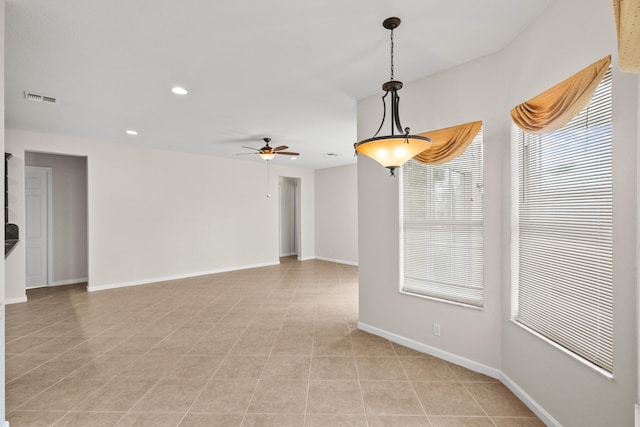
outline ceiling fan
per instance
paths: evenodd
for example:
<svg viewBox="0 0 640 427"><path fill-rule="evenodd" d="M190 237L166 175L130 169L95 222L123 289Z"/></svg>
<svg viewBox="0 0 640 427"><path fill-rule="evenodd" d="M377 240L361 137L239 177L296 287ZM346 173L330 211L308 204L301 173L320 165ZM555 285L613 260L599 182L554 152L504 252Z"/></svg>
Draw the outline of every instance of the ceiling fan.
<svg viewBox="0 0 640 427"><path fill-rule="evenodd" d="M256 151L253 153L238 153L238 155L251 154L259 154L262 159L268 161L274 158L276 154L279 154L293 156L298 156L300 153L294 152L282 151L290 148L284 145L276 147L271 147L269 144L272 138L266 137L263 139L266 145L260 149L256 149L251 147L243 146L244 148Z"/></svg>

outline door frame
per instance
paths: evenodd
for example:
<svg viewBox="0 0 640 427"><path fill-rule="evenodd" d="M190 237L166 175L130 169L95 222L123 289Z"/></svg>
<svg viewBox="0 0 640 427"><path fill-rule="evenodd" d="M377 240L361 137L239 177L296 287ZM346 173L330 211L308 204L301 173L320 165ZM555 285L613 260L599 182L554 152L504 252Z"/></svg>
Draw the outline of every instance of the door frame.
<svg viewBox="0 0 640 427"><path fill-rule="evenodd" d="M25 289L33 289L51 286L53 274L53 221L52 198L52 194L53 190L52 185L52 167L33 166L25 165L25 187L26 185L26 174L29 169L34 169L43 170L47 181L46 186L46 193L47 229L47 240L46 251L47 265L46 282L44 286L40 286L28 287L26 283L26 268L25 271ZM25 249L26 247L26 222L25 224ZM25 199L25 218L27 209L26 202L26 196Z"/></svg>
<svg viewBox="0 0 640 427"><path fill-rule="evenodd" d="M302 260L301 247L301 191L302 179L299 177L280 176L279 188L278 207L278 251L279 257L282 252L282 201L282 181L288 182L292 182L294 189L293 207L294 235L294 248L295 254L298 260Z"/></svg>

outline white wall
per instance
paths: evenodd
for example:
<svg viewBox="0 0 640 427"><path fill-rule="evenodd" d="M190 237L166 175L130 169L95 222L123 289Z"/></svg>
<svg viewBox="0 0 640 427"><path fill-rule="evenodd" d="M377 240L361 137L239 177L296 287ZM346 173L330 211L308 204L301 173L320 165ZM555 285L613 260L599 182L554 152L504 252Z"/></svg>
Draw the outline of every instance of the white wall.
<svg viewBox="0 0 640 427"><path fill-rule="evenodd" d="M638 80L636 76L620 73L617 64L617 43L610 2L567 0L558 2L504 53L513 65L520 60L525 63L514 72L518 79L510 78L509 105L513 104L550 86L584 66L608 54L613 54L613 100L614 230L614 381L608 381L599 374L539 340L508 320L509 301L505 298L504 323L503 371L564 425L594 426L599 425L633 425L633 412L637 386L636 339L635 321L637 314L635 302L636 284L636 241L637 183L628 177L635 177L637 173ZM532 67L536 61L554 65L547 73L536 72ZM505 277L504 296L510 298L510 278ZM504 258L505 274L509 267L509 258ZM563 43L553 43L559 39L567 40ZM509 230L505 228L505 236L509 236Z"/></svg>
<svg viewBox="0 0 640 427"><path fill-rule="evenodd" d="M636 343L637 371L638 379L637 377L636 402L636 427L640 422L640 394L640 269L636 268L636 329L637 339ZM638 76L638 90L637 97L638 101L637 110L637 140L640 144L640 76ZM640 197L637 202L638 208L636 212L636 231L640 230ZM640 237L637 240L636 266L639 265L640 247ZM636 164L640 166L640 150L637 151ZM640 180L640 173L638 173L635 179ZM640 181L637 184L640 189Z"/></svg>
<svg viewBox="0 0 640 427"><path fill-rule="evenodd" d="M0 420L5 420L5 362L5 318L4 314L5 306L5 270L4 261L0 265L0 287L2 291L0 294L0 355L1 359L0 368ZM0 117L4 117L4 39L5 17L5 0L0 0L0 94ZM3 152L5 151L5 143L4 120L0 124L0 146ZM4 179L0 187L4 194ZM2 197L2 205L4 211L4 197Z"/></svg>
<svg viewBox="0 0 640 427"><path fill-rule="evenodd" d="M87 188L86 157L65 156L42 153L26 152L26 164L30 166L50 167L52 171L52 250L52 277L49 285L59 285L83 282L87 280Z"/></svg>
<svg viewBox="0 0 640 427"><path fill-rule="evenodd" d="M358 205L357 164L322 169L315 170L316 216L315 232L316 238L316 256L321 259L347 264L358 265Z"/></svg>
<svg viewBox="0 0 640 427"><path fill-rule="evenodd" d="M266 163L225 159L207 156L165 151L64 136L8 129L6 133L7 148L14 154L15 180L10 181L10 190L14 196L10 205L10 216L20 227L24 227L24 151L41 151L87 157L88 199L88 270L90 291L112 287L278 263L278 197L266 197ZM281 166L272 163L268 193L277 194L278 175L301 178L301 258L314 258L314 173L309 169ZM24 245L20 242L6 261L6 299L13 301L24 299Z"/></svg>
<svg viewBox="0 0 640 427"><path fill-rule="evenodd" d="M360 323L367 325L470 359L491 369L501 365L501 242L499 238L503 222L501 204L503 172L500 166L501 153L508 144L508 125L497 125L501 109L499 95L504 76L495 76L496 57L486 57L462 67L405 85L400 94L403 126L409 126L417 133L483 119L484 151L484 165L485 307L483 311L437 302L399 293L399 179L388 176L390 172L365 156L359 156L358 163L360 294ZM376 131L380 117L380 97L372 97L358 103L358 139L363 139ZM439 323L443 331L440 337L433 336L431 327L433 323Z"/></svg>
<svg viewBox="0 0 640 427"><path fill-rule="evenodd" d="M405 85L402 91L402 122L416 133L475 120L483 120L485 149L485 273L486 303L483 312L399 294L398 181L388 177L388 172L373 161L361 156L358 161L360 276L360 321L362 327L503 378L505 383L521 394L547 422L571 426L632 426L636 393L637 364L636 311L636 179L637 168L638 116L638 77L618 73L615 57L617 46L611 2L597 0L557 0L542 16L503 51ZM510 319L510 109L608 54L614 54L614 281L614 329L615 379L611 381L515 325ZM380 118L380 101L378 95L358 103L358 139L364 138L374 133ZM430 332L433 321L442 324L442 336L436 337Z"/></svg>

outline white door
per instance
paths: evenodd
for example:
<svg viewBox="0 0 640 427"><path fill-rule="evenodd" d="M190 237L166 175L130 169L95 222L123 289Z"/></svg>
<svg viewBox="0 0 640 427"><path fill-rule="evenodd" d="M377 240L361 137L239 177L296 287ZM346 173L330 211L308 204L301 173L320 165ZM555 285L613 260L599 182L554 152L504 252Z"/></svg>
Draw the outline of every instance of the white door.
<svg viewBox="0 0 640 427"><path fill-rule="evenodd" d="M25 221L26 269L26 287L30 288L48 286L48 282L49 214L50 205L49 188L51 173L51 168L26 166L25 171Z"/></svg>

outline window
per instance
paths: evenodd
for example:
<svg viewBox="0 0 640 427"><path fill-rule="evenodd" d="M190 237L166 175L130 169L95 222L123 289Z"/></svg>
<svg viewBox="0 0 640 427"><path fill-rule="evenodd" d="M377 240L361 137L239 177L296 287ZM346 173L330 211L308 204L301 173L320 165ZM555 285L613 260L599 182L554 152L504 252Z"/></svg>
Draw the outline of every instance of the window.
<svg viewBox="0 0 640 427"><path fill-rule="evenodd" d="M408 293L478 307L483 307L483 160L482 131L481 129L463 154L451 161L438 165L427 165L410 159L402 168L402 254L403 274L401 290Z"/></svg>
<svg viewBox="0 0 640 427"><path fill-rule="evenodd" d="M612 187L611 74L609 70L599 85L588 106L564 127L552 133L540 135L532 135L521 130L517 130L517 159L518 189L514 201L517 205L517 242L514 246L517 263L514 267L514 281L517 285L514 303L514 320L539 335L609 373L613 372Z"/></svg>

